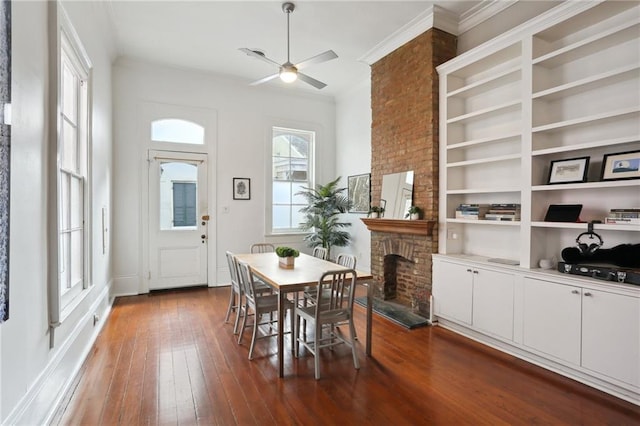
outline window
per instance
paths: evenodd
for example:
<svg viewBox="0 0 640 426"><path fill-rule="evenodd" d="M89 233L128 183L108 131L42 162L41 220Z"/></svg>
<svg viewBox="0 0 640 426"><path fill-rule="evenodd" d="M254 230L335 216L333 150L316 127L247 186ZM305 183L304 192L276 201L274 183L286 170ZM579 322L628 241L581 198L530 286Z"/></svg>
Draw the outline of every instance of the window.
<svg viewBox="0 0 640 426"><path fill-rule="evenodd" d="M151 140L157 142L167 142L204 145L204 127L194 123L185 120L170 118L172 119L162 119L153 121L151 125Z"/></svg>
<svg viewBox="0 0 640 426"><path fill-rule="evenodd" d="M196 192L197 187L195 182L173 182L173 227L196 227L196 203L197 199Z"/></svg>
<svg viewBox="0 0 640 426"><path fill-rule="evenodd" d="M59 124L57 176L58 188L58 295L61 310L67 307L89 284L88 262L89 256L88 214L89 198L89 148L90 144L89 131L89 64L79 52L83 52L82 48L63 29L61 33L59 82L60 92Z"/></svg>
<svg viewBox="0 0 640 426"><path fill-rule="evenodd" d="M307 205L306 198L296 195L304 187L312 186L311 160L314 144L315 132L277 127L272 127L272 232L278 233L298 231L304 216L298 210Z"/></svg>
<svg viewBox="0 0 640 426"><path fill-rule="evenodd" d="M169 230L190 229L188 230L196 229L197 225L197 208L198 166L189 161L167 160L160 160L159 193L160 203L159 205L160 229L164 231Z"/></svg>

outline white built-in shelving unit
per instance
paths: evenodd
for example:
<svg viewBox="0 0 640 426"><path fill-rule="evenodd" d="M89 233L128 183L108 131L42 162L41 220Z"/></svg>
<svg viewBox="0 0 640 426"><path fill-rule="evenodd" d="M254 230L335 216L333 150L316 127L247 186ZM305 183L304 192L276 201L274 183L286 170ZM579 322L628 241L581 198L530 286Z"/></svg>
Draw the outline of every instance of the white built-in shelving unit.
<svg viewBox="0 0 640 426"><path fill-rule="evenodd" d="M640 404L640 287L568 275L538 268L539 259L560 258L562 249L576 244L577 236L588 229L586 223L544 222L549 204L582 204L581 221L604 220L611 208L640 208L640 180L601 181L602 161L606 154L640 151L640 2L603 2L566 2L540 16L438 67L440 82L440 167L439 254L434 256L433 292L435 317L442 324ZM455 208L462 203L520 203L521 221L505 222L455 219ZM589 156L588 181L580 183L548 185L550 162ZM585 328L597 321L584 313L595 312L614 320L609 326L627 328L618 342L607 328L601 330L608 343L622 345L610 360L616 367L605 366L610 350L598 352L586 344L598 339ZM593 226L608 248L624 243L640 244L640 226L601 224ZM545 334L540 324L550 325L549 321L534 323L532 318L554 314L553 309L570 309L583 315L569 331ZM590 303L606 299L593 294L606 294L607 307L600 311ZM555 305L549 298L565 298L578 306ZM492 261L496 258L513 260L518 266L508 266ZM579 346L562 349L566 341ZM531 301L538 301L549 306L535 306ZM488 304L490 296L500 303Z"/></svg>

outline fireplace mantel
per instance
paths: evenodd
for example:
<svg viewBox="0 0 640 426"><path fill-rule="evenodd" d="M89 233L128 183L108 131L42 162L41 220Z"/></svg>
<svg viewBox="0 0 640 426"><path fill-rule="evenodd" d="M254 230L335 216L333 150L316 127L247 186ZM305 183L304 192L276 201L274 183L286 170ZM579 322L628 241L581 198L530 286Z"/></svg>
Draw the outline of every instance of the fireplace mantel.
<svg viewBox="0 0 640 426"><path fill-rule="evenodd" d="M435 221L429 220L413 220L374 218L360 218L362 220L370 231L391 233L419 235L431 236Z"/></svg>

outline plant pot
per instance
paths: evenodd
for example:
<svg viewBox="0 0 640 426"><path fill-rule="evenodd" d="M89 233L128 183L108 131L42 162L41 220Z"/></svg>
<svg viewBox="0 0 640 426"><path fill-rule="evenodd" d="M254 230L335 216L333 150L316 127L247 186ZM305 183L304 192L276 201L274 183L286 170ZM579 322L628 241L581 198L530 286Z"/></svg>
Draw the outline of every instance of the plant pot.
<svg viewBox="0 0 640 426"><path fill-rule="evenodd" d="M288 269L293 269L295 265L295 257L279 257L279 265L281 268Z"/></svg>
<svg viewBox="0 0 640 426"><path fill-rule="evenodd" d="M411 213L410 216L410 220L418 220L419 218L419 213Z"/></svg>
<svg viewBox="0 0 640 426"><path fill-rule="evenodd" d="M375 212L371 212L370 214L370 218L374 218L374 219L379 217L379 213Z"/></svg>

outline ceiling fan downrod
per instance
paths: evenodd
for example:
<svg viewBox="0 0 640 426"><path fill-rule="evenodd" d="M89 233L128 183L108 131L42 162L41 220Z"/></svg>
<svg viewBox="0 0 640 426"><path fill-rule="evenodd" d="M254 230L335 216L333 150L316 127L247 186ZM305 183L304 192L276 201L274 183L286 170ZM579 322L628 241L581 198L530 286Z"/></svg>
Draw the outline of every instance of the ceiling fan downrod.
<svg viewBox="0 0 640 426"><path fill-rule="evenodd" d="M282 10L286 13L287 19L287 59L286 63L282 65L280 72L280 76L283 81L288 82L294 82L297 78L297 69L290 61L290 14L294 11L295 7L294 3L290 2L286 2L282 4Z"/></svg>

